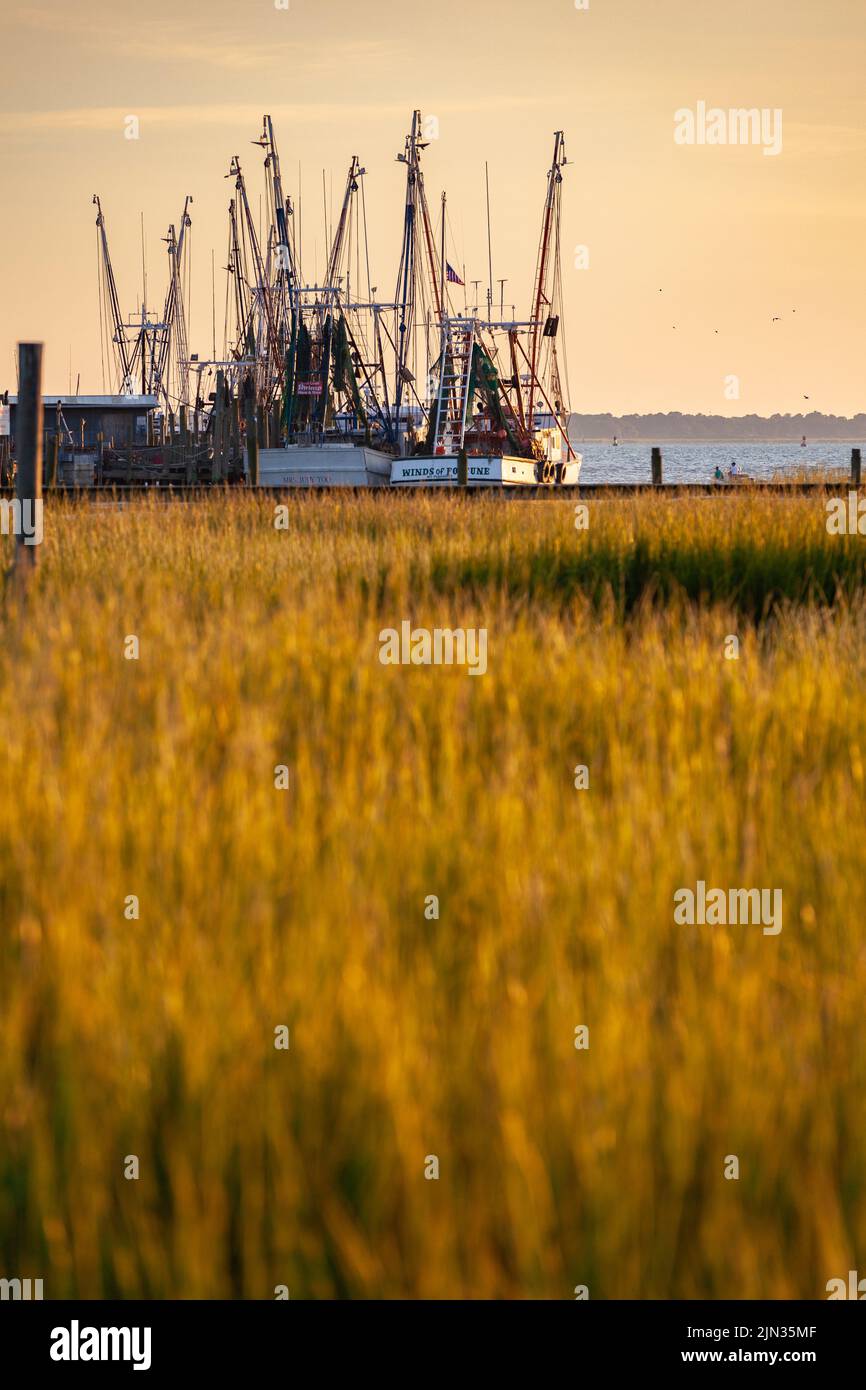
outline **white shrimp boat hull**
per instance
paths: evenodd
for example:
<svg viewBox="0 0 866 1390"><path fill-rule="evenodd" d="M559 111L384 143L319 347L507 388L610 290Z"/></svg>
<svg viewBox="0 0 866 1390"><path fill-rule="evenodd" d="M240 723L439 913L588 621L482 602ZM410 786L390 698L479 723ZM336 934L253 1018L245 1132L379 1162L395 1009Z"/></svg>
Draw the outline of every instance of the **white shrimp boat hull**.
<svg viewBox="0 0 866 1390"><path fill-rule="evenodd" d="M541 482L541 468L534 461L516 456L470 455L467 459L467 484L474 486L485 485L501 487L538 486ZM456 486L458 482L458 460L456 455L417 456L392 460L391 484L395 486ZM564 466L562 482L571 485L577 484L582 460L579 455Z"/></svg>
<svg viewBox="0 0 866 1390"><path fill-rule="evenodd" d="M393 458L389 455L367 446L337 443L324 443L320 445L293 445L272 449L260 448L258 454L258 486L268 488L302 487L311 488L388 486ZM249 459L245 457L245 472L249 479Z"/></svg>

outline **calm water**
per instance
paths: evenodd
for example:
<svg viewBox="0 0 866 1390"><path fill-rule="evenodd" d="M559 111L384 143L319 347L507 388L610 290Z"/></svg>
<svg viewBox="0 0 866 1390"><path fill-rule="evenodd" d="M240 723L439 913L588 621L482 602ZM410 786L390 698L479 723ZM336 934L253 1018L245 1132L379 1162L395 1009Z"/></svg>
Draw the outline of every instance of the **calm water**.
<svg viewBox="0 0 866 1390"><path fill-rule="evenodd" d="M726 475L734 458L742 472L760 478L769 478L775 473L794 472L800 468L825 466L849 469L852 445L840 443L815 443L803 448L796 444L679 443L662 445L664 482L711 481L717 462ZM649 482L651 477L651 445L644 444L581 443L575 440L574 447L583 457L581 482Z"/></svg>

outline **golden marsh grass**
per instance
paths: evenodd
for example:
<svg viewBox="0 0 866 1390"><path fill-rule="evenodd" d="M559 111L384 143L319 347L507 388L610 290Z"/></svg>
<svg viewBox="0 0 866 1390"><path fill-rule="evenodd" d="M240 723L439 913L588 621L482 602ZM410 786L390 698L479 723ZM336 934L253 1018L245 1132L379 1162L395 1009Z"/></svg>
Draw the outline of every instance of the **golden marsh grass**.
<svg viewBox="0 0 866 1390"><path fill-rule="evenodd" d="M272 1297L278 1284L296 1297L570 1297L579 1283L594 1297L822 1298L826 1281L866 1261L863 842L866 658L862 539L827 536L820 499L751 497L591 502L589 531L575 532L571 506L407 496L292 499L287 530L278 532L267 496L210 497L187 506L141 501L116 509L50 501L41 567L26 605L6 590L0 666L0 1275L44 1277L46 1297ZM407 619L418 625L488 629L488 672L380 665L378 633ZM695 882L783 889L784 928L675 926L672 893ZM124 1179L125 1156L139 1156L140 1180ZM290 1050L274 1050L277 1025L289 1025ZM575 765L589 766L589 790L574 789ZM729 1154L740 1158L740 1181L723 1178ZM739 635L739 660L724 659L727 635ZM436 1154L441 1177L425 1181L425 1156ZM139 637L139 660L124 659L126 635ZM288 792L273 784L278 764L291 769ZM123 915L130 894L141 903L138 921ZM428 896L439 897L439 920L424 917ZM575 1027L584 1024L591 1045L575 1050Z"/></svg>

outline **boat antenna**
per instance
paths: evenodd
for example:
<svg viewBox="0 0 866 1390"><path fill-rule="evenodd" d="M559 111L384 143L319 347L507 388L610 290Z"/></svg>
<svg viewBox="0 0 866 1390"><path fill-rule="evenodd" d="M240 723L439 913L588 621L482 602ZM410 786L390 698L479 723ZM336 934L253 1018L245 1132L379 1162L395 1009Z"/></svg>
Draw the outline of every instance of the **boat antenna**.
<svg viewBox="0 0 866 1390"><path fill-rule="evenodd" d="M141 214L141 242L142 256L143 290L141 321L141 387L142 395L147 394L146 370L147 342L146 321L147 286L144 216L142 209Z"/></svg>
<svg viewBox="0 0 866 1390"><path fill-rule="evenodd" d="M440 302L442 306L443 322L445 317L446 307L445 293L446 289L446 193L443 189L441 197L441 244L440 267Z"/></svg>
<svg viewBox="0 0 866 1390"><path fill-rule="evenodd" d="M145 244L144 215L142 210L140 214L141 224L141 240L142 262L143 291L142 306L142 314L146 312L147 292L146 261Z"/></svg>
<svg viewBox="0 0 866 1390"><path fill-rule="evenodd" d="M372 302L372 297L369 249L364 181L361 179L361 206L362 210L364 243L366 268L367 294L368 300Z"/></svg>
<svg viewBox="0 0 866 1390"><path fill-rule="evenodd" d="M493 283L492 266L492 250L489 183L489 173L487 160L485 163L486 202L487 212L488 265L489 272L487 305L488 309L488 322L492 317L492 287Z"/></svg>

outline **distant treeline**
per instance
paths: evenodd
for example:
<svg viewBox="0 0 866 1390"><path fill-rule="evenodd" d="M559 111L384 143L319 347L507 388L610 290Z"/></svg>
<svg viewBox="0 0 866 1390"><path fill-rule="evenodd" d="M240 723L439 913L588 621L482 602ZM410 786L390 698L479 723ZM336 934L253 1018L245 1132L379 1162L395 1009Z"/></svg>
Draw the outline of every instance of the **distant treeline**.
<svg viewBox="0 0 866 1390"><path fill-rule="evenodd" d="M617 417L610 414L571 414L569 434L573 441L611 441L615 435L620 442L711 441L758 442L762 441L799 442L804 434L810 440L836 440L855 443L866 440L866 413L859 413L851 419L812 411L808 414L760 416L754 414L737 417L670 412L644 415L633 414Z"/></svg>

